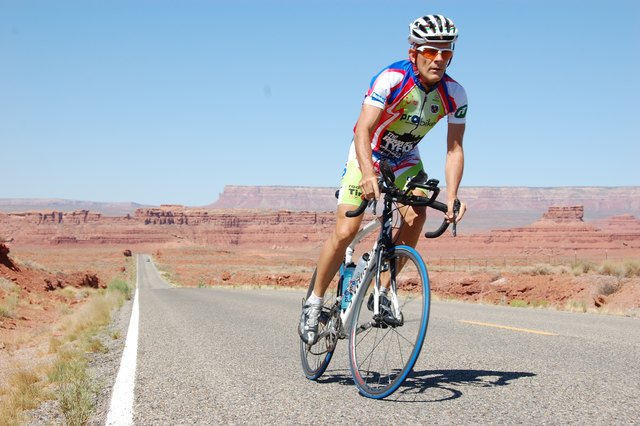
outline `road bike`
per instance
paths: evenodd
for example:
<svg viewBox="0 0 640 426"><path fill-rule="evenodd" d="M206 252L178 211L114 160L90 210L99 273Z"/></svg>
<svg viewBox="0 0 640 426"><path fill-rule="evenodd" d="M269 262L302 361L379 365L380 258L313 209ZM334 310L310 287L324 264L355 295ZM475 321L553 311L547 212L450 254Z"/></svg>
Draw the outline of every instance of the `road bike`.
<svg viewBox="0 0 640 426"><path fill-rule="evenodd" d="M348 338L350 368L356 387L362 395L376 399L385 398L397 390L408 376L416 362L423 345L427 329L430 306L430 289L427 268L420 254L410 246L395 244L394 239L402 206L426 206L447 213L447 205L435 200L440 191L437 179L428 179L426 173L421 172L410 180L404 191L394 186L394 175L388 163L382 162L380 166L379 189L384 196L382 213L360 229L347 249L339 271L326 292L325 301L319 319L318 339L312 346L300 341L300 353L304 375L311 380L318 380L328 367L339 340ZM354 272L352 262L356 246L379 227L380 231L371 250L362 254ZM426 238L436 238L447 230L449 223L446 218L437 230L425 233ZM355 210L346 213L350 218L364 213L369 203L365 201ZM306 295L307 299L314 288L316 275L314 270ZM455 236L455 218L460 203L455 200L453 228ZM426 196L413 195L414 189L422 189ZM347 278L352 271L352 278Z"/></svg>

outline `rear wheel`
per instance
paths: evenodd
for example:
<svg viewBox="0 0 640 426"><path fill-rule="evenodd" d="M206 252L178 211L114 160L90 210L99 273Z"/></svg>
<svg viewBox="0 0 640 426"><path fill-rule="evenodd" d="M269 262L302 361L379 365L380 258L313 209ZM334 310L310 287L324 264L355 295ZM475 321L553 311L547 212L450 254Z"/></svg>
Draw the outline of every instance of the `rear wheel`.
<svg viewBox="0 0 640 426"><path fill-rule="evenodd" d="M390 283L396 287L399 312L394 310L393 315L373 315L373 298L375 283L375 268L367 274L363 283L364 287L354 302L353 322L349 339L349 359L354 381L361 394L370 398L381 399L396 391L410 373L422 348L427 329L430 302L428 273L420 256L413 248L406 246L397 246L387 258L382 260L381 271L381 284Z"/></svg>
<svg viewBox="0 0 640 426"><path fill-rule="evenodd" d="M318 335L321 336L314 345L308 345L300 339L300 351L302 368L306 377L311 380L316 380L324 373L330 362L338 339L337 330L339 330L338 321L340 321L338 307L336 303L336 298L339 275L337 273L326 292L324 306L319 320ZM305 299L305 300L310 296L315 284L316 276L316 271L314 271Z"/></svg>

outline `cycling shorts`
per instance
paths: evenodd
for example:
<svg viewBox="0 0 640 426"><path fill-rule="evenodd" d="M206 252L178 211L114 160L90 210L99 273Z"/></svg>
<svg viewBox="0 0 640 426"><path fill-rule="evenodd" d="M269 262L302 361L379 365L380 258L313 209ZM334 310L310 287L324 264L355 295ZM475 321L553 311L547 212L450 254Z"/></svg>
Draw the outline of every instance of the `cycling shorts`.
<svg viewBox="0 0 640 426"><path fill-rule="evenodd" d="M356 158L350 158L346 164L342 176L338 199L338 204L346 204L355 206L359 206L362 201L362 193L359 185L362 175ZM401 189L406 189L406 185L409 180L423 170L423 165L418 155L412 155L399 160L400 161L387 160L391 165L395 175L395 185ZM379 162L374 160L374 166L379 173ZM418 189L424 196L428 196L428 191Z"/></svg>

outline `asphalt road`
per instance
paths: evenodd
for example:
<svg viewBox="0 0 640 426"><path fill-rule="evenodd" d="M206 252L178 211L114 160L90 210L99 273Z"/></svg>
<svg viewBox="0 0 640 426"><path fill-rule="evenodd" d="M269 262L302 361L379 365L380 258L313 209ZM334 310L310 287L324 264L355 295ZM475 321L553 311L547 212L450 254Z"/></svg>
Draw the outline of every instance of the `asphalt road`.
<svg viewBox="0 0 640 426"><path fill-rule="evenodd" d="M371 424L640 424L640 320L631 318L446 302L433 303L426 342L413 373L401 388L387 400L371 400L360 396L353 385L348 366L347 341L340 341L327 373L317 382L307 381L300 370L299 342L296 330L303 291L218 288L174 288L163 282L147 256L139 256L140 281L139 286L140 321L133 421L138 425L245 424L288 424L309 422Z"/></svg>

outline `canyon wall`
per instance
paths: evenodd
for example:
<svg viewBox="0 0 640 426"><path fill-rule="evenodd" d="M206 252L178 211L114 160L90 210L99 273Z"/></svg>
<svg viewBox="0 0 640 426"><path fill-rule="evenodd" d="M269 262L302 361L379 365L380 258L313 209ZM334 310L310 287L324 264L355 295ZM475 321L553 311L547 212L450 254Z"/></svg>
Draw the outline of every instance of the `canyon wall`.
<svg viewBox="0 0 640 426"><path fill-rule="evenodd" d="M165 205L155 208L140 208L132 215L112 217L86 211L52 212L0 213L0 241L10 241L15 244L74 244L112 244L124 246L146 245L159 246L170 244L203 244L221 247L253 247L263 249L306 247L317 251L332 229L335 219L334 212L248 210L244 209L220 209L190 208L173 205ZM454 256L472 253L497 255L502 253L554 255L575 250L617 253L621 256L639 257L640 253L640 221L631 215L614 216L598 222L584 221L585 211L584 206L554 206L545 211L538 220L528 226L469 233L464 227L464 221L458 226L458 237L453 238L450 232L435 240L420 239L419 247L429 253ZM427 228L436 227L441 220L439 215L436 220L428 221Z"/></svg>
<svg viewBox="0 0 640 426"><path fill-rule="evenodd" d="M460 198L468 204L469 209L465 217L464 228L470 231L486 230L524 226L533 222L551 207L579 205L584 206L586 219L593 220L626 214L640 217L640 187L566 187L544 188L514 187L463 187L459 191ZM334 211L336 206L335 188L321 187L283 187L269 186L261 187L228 185L218 199L207 208L253 208L284 209L298 211ZM444 201L446 189L442 188L440 199Z"/></svg>
<svg viewBox="0 0 640 426"><path fill-rule="evenodd" d="M477 211L534 211L538 217L551 206L560 206L583 205L590 217L606 217L628 213L640 217L640 187L565 187L543 188L519 187L463 187L459 191L460 197ZM320 210L333 211L336 205L335 192L336 188L323 187L267 186L262 187L227 185L217 201L205 207L210 208L246 208L253 209L258 208L319 211ZM446 189L442 188L441 194L446 194Z"/></svg>

